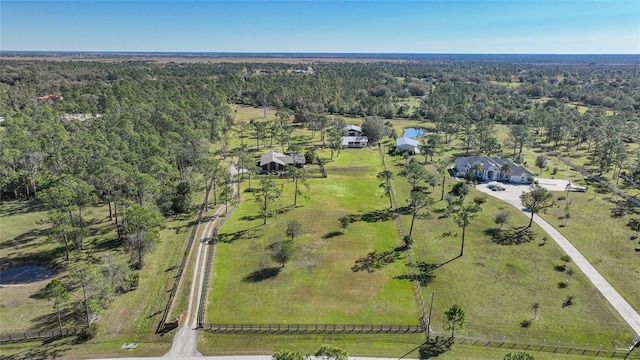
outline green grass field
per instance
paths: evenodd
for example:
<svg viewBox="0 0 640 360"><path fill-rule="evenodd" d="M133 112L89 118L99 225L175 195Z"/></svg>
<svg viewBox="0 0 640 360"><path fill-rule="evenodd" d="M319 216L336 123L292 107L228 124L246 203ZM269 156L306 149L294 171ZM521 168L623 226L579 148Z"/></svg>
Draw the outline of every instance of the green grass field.
<svg viewBox="0 0 640 360"><path fill-rule="evenodd" d="M210 302L206 315L207 322L220 323L277 323L418 324L418 315L409 282L393 279L404 272L404 261L398 261L379 272L353 272L351 268L356 260L375 250L386 251L400 245L393 219L376 219L377 210L383 214L388 203L378 195L371 196L371 188L378 189L375 176L382 161L374 150L344 150L341 155L327 165L328 179L309 179L308 199L300 201L301 206L294 208L289 207L293 202L293 184L287 180L280 180L284 190L280 205L284 213L268 220L267 226L261 226L262 219L256 216L257 208L250 193L243 193L243 203L221 230L217 247ZM270 258L266 247L283 238L286 223L294 218L303 225L303 233L295 242L296 252L291 262L281 269ZM345 234L340 234L338 218L346 215L364 218L350 225ZM257 281L251 277L266 269L272 269L279 272L276 276Z"/></svg>
<svg viewBox="0 0 640 360"><path fill-rule="evenodd" d="M595 199L592 189L585 193L569 193L569 200L557 200L557 207L552 208L547 214L541 216L556 228L576 246L589 261L636 310L640 312L640 288L636 282L640 277L640 266L636 249L640 247L637 241L630 240L635 233L627 225L630 219L639 217L637 213L633 215L615 216L612 211L617 207L611 201L611 194L596 194ZM567 203L570 202L569 209L571 216L566 222L563 218ZM566 193L562 192L555 195L565 197ZM602 245L606 240L606 246Z"/></svg>
<svg viewBox="0 0 640 360"><path fill-rule="evenodd" d="M284 191L280 202L281 212L263 227L250 192L243 192L243 203L220 232L205 321L217 323L306 323L417 324L419 313L408 281L395 278L407 274L404 257L373 273L350 271L355 262L373 251L390 251L401 244L395 221L387 217L388 200L381 195L375 174L383 169L377 150L348 149L327 163L328 179L309 179L308 199L298 197L299 207L293 208L293 184L287 179L278 180ZM541 339L598 347L629 346L631 334L628 328L576 268L568 289L558 289L557 283L566 280L566 274L555 270L562 252L551 242L539 247L542 234L537 227L538 240L526 244L507 246L494 244L486 231L496 227L491 217L503 208L513 212L511 225L525 225L528 219L510 207L489 197L479 217L469 226L464 256L433 271L431 281L422 288L426 301L435 290L433 330L443 331L442 312L456 302L467 312L467 325L460 335L498 338ZM172 333L161 336L153 334L166 303L176 267L180 264L193 216L168 219L160 244L147 258L137 290L115 298L111 306L100 318L98 337L77 347L69 339L0 346L0 355L30 357L45 355L74 359L104 356L138 356L161 355L170 349ZM637 310L640 302L635 283L640 271L626 222L629 217L611 218L609 195L598 194L594 200L591 188L587 194L571 194L571 218L565 228L559 217L563 204L543 216L563 233ZM200 350L206 354L269 354L284 348L305 352L327 342L345 349L352 355L402 356L421 343L423 336L355 335L201 335ZM0 205L0 253L2 270L25 263L50 265L59 276L65 276L62 247L45 239L45 212L22 203L4 203ZM458 255L461 231L450 218L437 219L445 202L438 202L432 219L418 219L415 226L414 260L428 264L440 264ZM0 287L0 324L16 332L41 326L41 320L54 314L51 303L37 298L37 294L47 281L19 287ZM95 258L116 247L114 230L108 225L106 207L97 207L86 213L91 225L83 259L90 253ZM295 219L303 224L304 233L295 240L295 256L283 269L271 259L265 247L282 238L287 221ZM508 350L454 344L454 348L438 357L444 359L500 359ZM549 170L543 169L541 177L569 178L579 184L583 178L550 157ZM263 120L262 109L239 106L236 121ZM409 191L405 180L397 177L394 183L398 205L403 206ZM590 357L532 352L536 359L586 359ZM295 141L319 143L320 136L310 139L311 131L299 129L294 132ZM341 235L338 217L351 214L357 220ZM540 303L539 318L528 328L521 328L520 321L533 319L532 302ZM393 127L424 127L426 123L394 119ZM539 173L532 165L539 152L525 148L525 157L532 172ZM396 174L405 160L387 157L387 163ZM278 276L259 280L260 270L274 268ZM456 142L449 144L443 158L462 151ZM563 309L561 305L567 295L575 296L577 304ZM131 351L119 349L124 343L139 342L138 349ZM319 156L328 160L330 151L320 150ZM505 136L506 128L498 127L498 135ZM232 141L231 148L239 146L237 135ZM347 123L361 123L362 119L347 119ZM256 144L251 134L244 143ZM456 181L447 177L447 189ZM434 198L439 199L440 189L434 189ZM267 118L274 116L275 111L268 109ZM252 187L258 187L258 181L252 178ZM556 165L560 172L550 175ZM411 220L403 215L405 226ZM468 197L480 195L474 191ZM416 351L407 357L417 357Z"/></svg>
<svg viewBox="0 0 640 360"><path fill-rule="evenodd" d="M447 360L460 359L478 360L501 359L508 353L515 353L522 350L513 350L505 347L501 348L469 345L465 344L453 344L449 350L439 354L435 353L420 352L418 348L425 340L424 334L391 335L385 334L359 335L277 335L213 334L204 332L200 334L199 350L206 355L267 355L285 349L299 352L303 354L315 352L323 343L338 347L348 352L350 356L369 356L416 359L421 358L434 358ZM591 360L604 358L580 355L580 350L575 350L571 353L535 351L540 348L531 347L527 352L538 360ZM640 359L640 354L636 351L628 359ZM607 349L610 355L614 349ZM617 352L618 355L623 354L625 352ZM576 343L576 349L580 348Z"/></svg>
<svg viewBox="0 0 640 360"><path fill-rule="evenodd" d="M442 313L453 304L457 304L467 311L467 325L464 333L471 336L505 335L510 337L555 339L564 342L597 342L613 346L627 343L631 335L627 327L587 279L576 272L568 289L559 289L557 283L566 280L566 275L553 269L560 264L561 250L552 242L539 246L543 234L537 227L538 240L526 244L506 246L496 244L488 232L497 227L492 221L494 214L503 209L512 213L512 226L525 226L528 222L526 217L510 206L488 196L482 212L469 226L466 233L465 255L429 273L434 278L423 289L424 297L428 299L433 290L436 294L434 302L435 328L442 330ZM434 265L442 264L456 257L460 253L461 229L449 218L440 218L447 203L441 200L435 204L431 220L417 220L414 229L415 244L413 250L416 261ZM399 206L405 205L404 199L408 198L409 186L405 179L399 177L394 181ZM533 319L534 313L530 305L536 302L540 304L539 320L533 320L533 325L528 328L521 327L520 322ZM576 297L576 305L564 309L561 304L568 294ZM401 157L396 157L387 164L393 164L397 174L404 161ZM405 228L409 228L410 216L403 216ZM485 196L474 190L467 197ZM435 188L434 199L439 200L440 188ZM447 189L455 180L447 178Z"/></svg>
<svg viewBox="0 0 640 360"><path fill-rule="evenodd" d="M555 270L562 252L552 242L541 248L538 241L516 246L503 246L495 244L486 232L494 228L492 216L507 205L489 198L480 217L472 223L467 233L467 248L465 256L432 272L434 279L424 289L425 299L435 290L434 312L439 314L456 302L470 313L465 334L472 336L512 335L522 337L554 339L565 342L599 342L608 346L625 345L632 335L618 316L579 271L572 279L569 289L559 289L557 284L565 279L566 275ZM304 207L290 210L271 220L267 227L260 227L261 220L253 217L258 211L251 201L244 204L226 225L223 232L230 234L244 232L229 244L220 243L210 303L221 304L207 314L209 322L253 323L286 322L314 323L304 313L306 309L320 307L323 315L315 315L319 322L348 322L365 314L358 306L348 315L333 312L325 303L326 299L310 282L319 281L320 287L333 281L336 288L352 286L353 276L347 271L343 280L335 271L328 271L333 277L320 276L324 268L316 267L307 274L295 272L287 265L277 277L258 283L248 283L242 279L253 271L277 265L270 260L264 248L276 240L289 218L305 222L312 216L315 228L296 241L304 245L305 258L317 259L319 251L324 259L337 255L316 239L322 236L322 228L327 233L338 230L337 220L353 201L366 206L366 196L355 192L355 188L365 186L371 201L375 199L379 210L386 208L387 198L380 198L374 174L382 170L376 151L349 150L327 164L329 179L315 179L310 182L312 190L311 200L301 202ZM459 253L461 230L449 219L438 219L437 211L433 219L416 221L414 255L418 261L438 265L451 259ZM355 247L341 248L352 252L364 246L361 256L372 250L384 251L399 244L399 237L394 229L387 232L397 240L386 248L365 243L349 243ZM349 228L347 234L328 239L329 243L349 236L357 231L360 238L372 237L367 228L381 224L376 222L360 228L357 222ZM397 199L401 207L408 196L408 186L403 178L395 179ZM535 301L541 304L539 318L528 328L522 328L520 323L533 317L531 306ZM576 297L576 305L564 309L561 304L568 294ZM513 210L513 224L526 225L527 219ZM397 174L404 161L400 156L390 162ZM401 128L421 125L417 122L394 121ZM284 203L291 197L290 184L283 180L285 188ZM292 267L302 268L311 262L293 259ZM303 308L295 304L304 297L301 293L311 294ZM442 329L441 314L434 318L434 327ZM356 258L352 257L341 266L347 269ZM436 204L436 210L443 210L444 201ZM315 244L313 253L305 249L309 244ZM267 305L257 312L258 301ZM407 230L410 219L407 215L404 219ZM447 178L447 189L455 180ZM276 308L282 303L287 303L285 309ZM384 269L390 272L397 263ZM340 307L349 306L344 302L338 302ZM442 156L458 151L454 148ZM434 194L439 200L439 188ZM543 234L536 228L540 240ZM382 229L376 229L376 235L381 234ZM245 296L255 292L260 296ZM363 319L373 319L368 313ZM326 209L336 209L328 214ZM318 297L323 304L316 304ZM479 194L474 192L470 198Z"/></svg>

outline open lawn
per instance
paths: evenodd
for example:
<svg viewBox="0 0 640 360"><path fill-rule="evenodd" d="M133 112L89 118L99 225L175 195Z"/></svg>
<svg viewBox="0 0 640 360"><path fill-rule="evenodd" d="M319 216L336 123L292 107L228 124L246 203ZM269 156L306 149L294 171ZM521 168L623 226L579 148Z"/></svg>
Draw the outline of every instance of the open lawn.
<svg viewBox="0 0 640 360"><path fill-rule="evenodd" d="M424 334L414 334L392 335L387 334L357 335L302 335L214 334L203 332L200 336L199 349L205 355L267 355L285 349L302 353L314 353L323 343L340 348L348 352L350 356L387 357L394 358L421 359L434 358L447 360L451 359L488 360L502 359L504 355L521 351L516 349L479 346L464 344L453 344L448 351L445 347L434 346L419 348L425 341ZM596 357L580 354L585 345L581 349L577 344L571 354L565 354L566 350L557 352L550 352L554 349L548 346L548 351L537 351L541 347L532 347L526 352L539 360L584 360L603 359L603 357ZM640 359L640 353L634 351L628 359ZM607 349L609 356L614 349ZM623 354L626 352L618 351L617 355Z"/></svg>
<svg viewBox="0 0 640 360"><path fill-rule="evenodd" d="M424 271L426 278L423 293L426 299L435 291L433 327L437 330L443 330L442 313L453 304L461 306L467 313L466 329L463 334L473 336L505 336L582 343L601 343L611 347L628 343L631 338L631 332L589 281L576 270L567 289L558 289L558 283L567 280L567 275L554 269L561 264L560 257L563 253L552 241L541 247L543 233L537 228L533 228L538 235L537 240L519 245L499 245L492 240L491 232L498 227L492 220L497 211L504 209L512 213L511 226L526 226L527 219L510 206L490 197L482 206L483 210L467 229L464 257L459 258L462 229L456 225L451 217L444 217L445 201L435 203L431 219L417 219L414 228L415 243L413 249L415 260L424 264L425 269L437 267L434 271ZM410 188L405 179L398 176L394 182L399 206L405 206ZM394 172L398 173L405 161L399 156L386 164L394 164ZM561 305L568 295L575 296L576 304L567 308ZM540 306L539 319L535 320L532 304L537 302ZM467 197L469 201L475 197L485 197L474 190ZM407 214L402 218L408 231L411 219ZM530 327L522 327L521 322L527 320L533 321ZM456 181L447 176L447 190ZM439 186L433 193L435 199L439 200L440 190Z"/></svg>
<svg viewBox="0 0 640 360"><path fill-rule="evenodd" d="M556 228L568 239L572 242L589 261L631 305L636 311L640 311L640 288L637 283L640 278L640 257L638 240L630 240L635 233L627 225L632 218L640 218L640 213L620 215L613 211L618 207L612 202L611 194L595 194L591 189L586 193L569 193L569 198L564 200L559 199L566 197L566 192L556 193L557 206L549 210L547 214L541 216ZM565 209L568 205L570 218L564 219Z"/></svg>
<svg viewBox="0 0 640 360"><path fill-rule="evenodd" d="M263 226L251 193L243 193L243 203L225 224L219 234L212 284L206 321L214 323L262 323L417 324L419 315L408 281L395 279L406 271L402 253L397 252L398 260L380 271L352 271L352 267L358 259L373 251L390 251L400 245L395 223L386 210L388 203L376 193L378 183L374 176L380 171L381 159L375 150L357 150L345 150L326 166L329 177L325 179L309 179L309 198L300 200L301 207L293 208L293 184L288 180L280 180L284 190L280 203L281 213ZM287 222L295 219L302 224L303 234L294 241L295 253L290 263L283 267L271 260L267 248L279 240L283 240ZM339 218L348 215L354 219L344 234L340 233Z"/></svg>

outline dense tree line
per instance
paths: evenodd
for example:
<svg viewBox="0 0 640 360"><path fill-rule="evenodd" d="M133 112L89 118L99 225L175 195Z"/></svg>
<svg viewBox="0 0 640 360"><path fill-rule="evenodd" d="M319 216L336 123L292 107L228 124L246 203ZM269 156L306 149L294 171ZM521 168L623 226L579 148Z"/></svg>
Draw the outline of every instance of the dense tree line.
<svg viewBox="0 0 640 360"><path fill-rule="evenodd" d="M495 60L446 62L325 63L306 65L232 63L210 64L158 64L146 61L113 63L87 62L7 61L0 62L0 115L4 119L0 128L0 198L39 201L50 209L50 221L64 247L83 249L84 209L92 204L105 203L123 241L133 237L126 218L132 206L167 215L189 211L193 190L202 187L216 199L216 183L221 179L220 160L230 154L230 137L238 135L243 147L247 136L254 136L256 147L279 144L284 150L293 146L289 140L293 123L301 123L320 133L322 144L339 153L343 122L339 116L365 117L364 127L374 141L390 133L380 118L410 118L433 122L448 142L455 138L461 139L467 154L520 153L524 145L534 140L572 149L582 146L587 149L601 173L628 168L630 177L637 178L638 159L627 150L629 143L637 142L640 132L640 78L632 67L610 67L518 64ZM243 104L277 109L276 120L234 124L233 104ZM495 124L510 124L510 140L500 142L495 134ZM252 161L240 152L233 152L242 167ZM425 155L437 150L438 144L424 144ZM577 105L590 106L586 112L578 112Z"/></svg>

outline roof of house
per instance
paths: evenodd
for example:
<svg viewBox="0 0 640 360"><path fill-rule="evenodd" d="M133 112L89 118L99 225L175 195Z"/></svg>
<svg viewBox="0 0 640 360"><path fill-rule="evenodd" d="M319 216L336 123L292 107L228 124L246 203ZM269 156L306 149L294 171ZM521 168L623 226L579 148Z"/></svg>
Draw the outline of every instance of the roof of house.
<svg viewBox="0 0 640 360"><path fill-rule="evenodd" d="M499 157L477 156L472 156L470 157L460 157L455 160L455 168L459 171L471 169L475 163L481 163L483 170L500 170L503 164L508 163L511 167L509 174L513 176L519 176L523 175L532 177L536 176L532 172L510 160Z"/></svg>
<svg viewBox="0 0 640 360"><path fill-rule="evenodd" d="M304 154L296 154L288 155L280 153L276 150L266 153L261 155L260 160L260 166L262 166L274 162L281 165L288 165L298 163L304 164L306 161Z"/></svg>
<svg viewBox="0 0 640 360"><path fill-rule="evenodd" d="M404 137L400 138L397 138L396 141L396 146L408 145L410 146L417 147L419 146L419 142L417 140Z"/></svg>
<svg viewBox="0 0 640 360"><path fill-rule="evenodd" d="M359 131L357 132L362 132L362 131L361 127L355 126L357 125L350 125L352 124L345 126L345 130L349 131L350 130Z"/></svg>
<svg viewBox="0 0 640 360"><path fill-rule="evenodd" d="M368 143L368 138L365 136L344 136L346 137L342 137L342 145L344 146L348 146L349 143L357 142L361 142Z"/></svg>

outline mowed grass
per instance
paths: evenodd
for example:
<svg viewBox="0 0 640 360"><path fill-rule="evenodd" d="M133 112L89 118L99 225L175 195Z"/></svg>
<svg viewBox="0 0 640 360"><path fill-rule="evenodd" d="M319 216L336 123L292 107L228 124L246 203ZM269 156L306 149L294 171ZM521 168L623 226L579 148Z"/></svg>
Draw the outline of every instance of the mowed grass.
<svg viewBox="0 0 640 360"><path fill-rule="evenodd" d="M282 213L263 226L251 193L243 193L243 203L220 230L206 321L211 323L350 324L417 324L419 315L409 281L394 279L406 272L405 261L401 259L379 271L372 272L351 270L356 260L365 256L370 252L392 250L400 245L395 222L392 218L378 218L373 214L384 213L389 204L376 193L377 183L375 176L381 169L381 159L375 150L362 149L344 151L327 165L328 179L309 179L308 199L299 198L299 207L293 208L293 184L288 180L278 180L284 190L280 204ZM302 224L303 234L294 241L295 252L291 261L283 269L271 259L267 247L279 240L283 240L287 222L295 219ZM350 224L345 234L341 234L338 219L346 215L366 218ZM266 268L280 273L262 280L251 279L251 275Z"/></svg>
<svg viewBox="0 0 640 360"><path fill-rule="evenodd" d="M270 355L280 350L286 349L304 354L309 353L315 353L321 345L326 344L340 348L348 352L350 356L365 356L415 359L422 358L434 358L448 360L459 359L480 360L501 359L507 354L522 351L502 348L456 344L452 345L451 349L438 355L420 357L420 352L418 348L425 340L424 334L408 334L398 335L382 334L348 335L319 334L309 335L217 334L200 332L198 349L206 356L223 355ZM572 353L535 351L539 348L533 347L525 352L540 360L579 360L602 359L602 357L579 355L580 351L576 343L576 349ZM640 359L640 355L634 351L628 359ZM606 349L610 355L612 349ZM618 356L624 352L617 352Z"/></svg>
<svg viewBox="0 0 640 360"><path fill-rule="evenodd" d="M512 214L511 226L526 226L529 220L514 208L489 196L482 206L483 210L467 229L464 257L455 259L460 252L462 230L450 217L443 217L446 201L436 202L430 219L417 219L414 228L415 243L413 250L416 261L435 266L454 260L429 273L430 277L423 289L425 300L435 291L432 325L436 331L444 331L443 312L452 305L457 304L467 312L465 335L485 337L490 336L507 336L511 339L544 339L565 342L600 344L610 347L627 344L631 338L631 331L590 282L575 268L576 273L571 279L568 289L558 289L558 283L567 280L567 275L554 269L561 264L560 257L564 253L551 241L540 247L544 233L536 226L537 240L526 244L505 246L494 243L489 231L498 227L491 221L497 212L504 209ZM409 186L404 178L397 177L394 183L399 206L404 206L409 195ZM388 158L387 164L394 164L394 171L397 175L405 161L401 157ZM562 304L568 295L575 296L575 305L563 308ZM535 321L532 303L540 304L539 319ZM467 197L469 201L482 195L474 189ZM455 182L455 178L447 177L447 192ZM407 214L403 219L407 232L411 219ZM521 327L521 321L532 320L532 325L527 328ZM440 188L436 187L433 196L437 201L440 197Z"/></svg>
<svg viewBox="0 0 640 360"><path fill-rule="evenodd" d="M631 219L640 217L639 213L616 216L612 211L617 207L612 201L611 194L594 194L593 189L585 193L569 193L569 199L561 200L557 198L566 196L566 192L555 193L557 206L549 210L547 214L541 214L543 218L561 232L590 262L629 303L636 311L640 311L640 287L638 283L640 276L640 263L639 254L636 249L640 249L640 245L637 240L630 240L635 233L627 225ZM571 215L568 220L563 219L567 204Z"/></svg>
<svg viewBox="0 0 640 360"><path fill-rule="evenodd" d="M235 117L235 123L242 122L248 122L253 119L257 121L268 120L275 118L276 110L271 108L266 109L266 116L263 108L258 108L250 106L241 105L237 105L235 108L236 112Z"/></svg>

